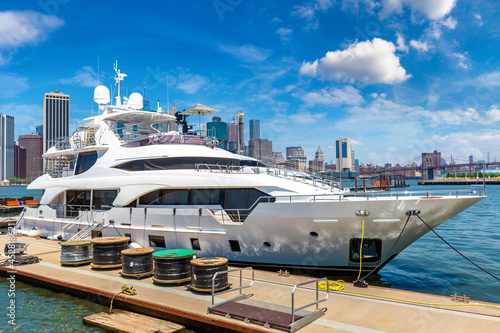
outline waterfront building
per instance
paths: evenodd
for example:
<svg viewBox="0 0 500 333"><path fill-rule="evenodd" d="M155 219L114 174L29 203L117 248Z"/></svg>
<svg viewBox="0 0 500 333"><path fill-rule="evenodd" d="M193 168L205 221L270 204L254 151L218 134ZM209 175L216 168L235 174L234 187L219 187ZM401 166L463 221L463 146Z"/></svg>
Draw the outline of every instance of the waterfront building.
<svg viewBox="0 0 500 333"><path fill-rule="evenodd" d="M305 156L304 151L299 144L298 146L294 147L287 147L286 150L286 164L287 168L293 170L304 171L304 173L307 169L307 159Z"/></svg>
<svg viewBox="0 0 500 333"><path fill-rule="evenodd" d="M26 149L26 163L25 161L26 177L24 178L36 178L42 174L43 170L43 160L42 156L43 144L43 138L41 135L33 134L27 135L20 135L18 139L18 145Z"/></svg>
<svg viewBox="0 0 500 333"><path fill-rule="evenodd" d="M351 149L351 142L350 138L336 138L336 164L338 172L347 171L351 171L353 166L353 155Z"/></svg>
<svg viewBox="0 0 500 333"><path fill-rule="evenodd" d="M43 124L41 125L36 126L36 134L42 136L43 138Z"/></svg>
<svg viewBox="0 0 500 333"><path fill-rule="evenodd" d="M252 140L260 139L260 120L255 119L251 119L249 122L249 138L250 142Z"/></svg>
<svg viewBox="0 0 500 333"><path fill-rule="evenodd" d="M216 138L217 139L222 141L222 145L220 147L224 149L227 149L228 139L228 125L226 122L222 122L220 117L213 116L215 117L212 118L212 122L208 122L207 125L207 133L208 135Z"/></svg>
<svg viewBox="0 0 500 333"><path fill-rule="evenodd" d="M273 158L273 164L276 165L280 164L281 165L285 162L285 158L283 156L282 152L274 152L274 151L272 152Z"/></svg>
<svg viewBox="0 0 500 333"><path fill-rule="evenodd" d="M474 162L473 155L471 154L469 157L469 164L475 163Z"/></svg>
<svg viewBox="0 0 500 333"><path fill-rule="evenodd" d="M244 112L242 111L238 111L236 115L237 133L237 154L244 155L245 151L244 129Z"/></svg>
<svg viewBox="0 0 500 333"><path fill-rule="evenodd" d="M167 131L173 131L178 132L179 130L179 125L176 120L172 120L167 122ZM175 116L175 115L178 111L176 107L175 103L172 103L171 110L170 108L169 114L173 116Z"/></svg>
<svg viewBox="0 0 500 333"><path fill-rule="evenodd" d="M70 96L56 90L56 91L49 93L45 93L43 109L43 152L45 153L50 146L54 145L56 140L60 138L68 138L69 134L70 97Z"/></svg>
<svg viewBox="0 0 500 333"><path fill-rule="evenodd" d="M14 177L14 163L15 159L14 154L15 147L14 134L14 117L8 115L0 114L0 180L6 180L9 178Z"/></svg>
<svg viewBox="0 0 500 333"><path fill-rule="evenodd" d="M272 141L265 139L255 139L249 141L248 150L248 156L255 158L267 165L272 165L273 163Z"/></svg>
<svg viewBox="0 0 500 333"><path fill-rule="evenodd" d="M228 143L227 150L234 153L237 151L237 126L233 117L233 121L228 124Z"/></svg>
<svg viewBox="0 0 500 333"><path fill-rule="evenodd" d="M14 177L18 178L23 179L27 178L26 169L26 162L27 150L19 145L15 145L14 154Z"/></svg>
<svg viewBox="0 0 500 333"><path fill-rule="evenodd" d="M309 169L310 173L314 174L325 171L325 168L324 155L320 147L319 146L315 154L315 159L310 161L309 162Z"/></svg>

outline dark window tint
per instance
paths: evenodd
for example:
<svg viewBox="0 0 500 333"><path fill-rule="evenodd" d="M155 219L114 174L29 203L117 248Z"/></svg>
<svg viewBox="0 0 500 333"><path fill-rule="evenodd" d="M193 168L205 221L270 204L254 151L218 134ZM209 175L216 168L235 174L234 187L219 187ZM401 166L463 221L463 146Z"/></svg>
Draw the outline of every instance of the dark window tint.
<svg viewBox="0 0 500 333"><path fill-rule="evenodd" d="M201 157L180 157L176 158L167 158L153 159L130 161L114 167L116 168L131 171L163 170L178 169L195 169L196 164L229 165L239 165L240 161L236 159Z"/></svg>
<svg viewBox="0 0 500 333"><path fill-rule="evenodd" d="M216 189L200 189L198 190L191 190L192 200L192 204L195 205L216 205L220 204L220 190Z"/></svg>
<svg viewBox="0 0 500 333"><path fill-rule="evenodd" d="M258 190L254 189L226 189L225 192L225 198L223 207L226 209L247 209L251 207L255 203L258 198L262 196L266 196L266 194Z"/></svg>
<svg viewBox="0 0 500 333"><path fill-rule="evenodd" d="M117 190L94 190L93 193L93 204L95 208L95 209L104 210L112 208L112 204L117 195Z"/></svg>
<svg viewBox="0 0 500 333"><path fill-rule="evenodd" d="M75 171L75 173L73 174L77 175L82 173L88 170L96 163L97 157L97 153L95 152L90 152L88 153L80 153L78 156Z"/></svg>
<svg viewBox="0 0 500 333"><path fill-rule="evenodd" d="M189 194L189 190L158 190L149 193L139 198L139 204L152 205L190 205Z"/></svg>
<svg viewBox="0 0 500 333"><path fill-rule="evenodd" d="M83 210L86 210L90 209L91 194L90 190L70 190L66 191L66 202L69 207L68 208Z"/></svg>

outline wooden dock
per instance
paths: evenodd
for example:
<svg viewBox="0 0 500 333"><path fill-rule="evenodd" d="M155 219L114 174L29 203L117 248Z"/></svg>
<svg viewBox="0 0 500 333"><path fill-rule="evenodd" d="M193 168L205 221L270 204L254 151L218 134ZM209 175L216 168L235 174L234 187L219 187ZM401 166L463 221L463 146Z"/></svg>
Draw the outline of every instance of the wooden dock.
<svg viewBox="0 0 500 333"><path fill-rule="evenodd" d="M483 180L482 178L478 179L462 179L458 178L456 179L448 179L426 180L422 180L418 182L418 185L473 185L482 186L483 184ZM485 179L484 182L485 185L500 185L500 179Z"/></svg>
<svg viewBox="0 0 500 333"><path fill-rule="evenodd" d="M127 311L119 310L114 310L111 314L104 312L91 315L84 317L83 321L86 325L100 327L112 332L123 333L134 333L138 332L149 333L173 333L181 331L184 327L184 326L164 320Z"/></svg>
<svg viewBox="0 0 500 333"><path fill-rule="evenodd" d="M134 312L177 323L200 332L256 332L275 333L283 331L235 318L227 318L221 315L207 312L212 303L211 295L188 290L186 285L155 285L151 278L136 281L122 278L119 270L95 271L88 266L66 267L59 265L60 245L54 241L20 236L17 241L29 243L28 254L38 256L42 259L40 263L15 267L16 280L21 281L84 298L109 307L111 300L114 296L113 309L120 309ZM500 326L500 305L496 304L470 300L466 303L454 301L449 297L379 287L357 288L350 283L344 283L344 291L331 291L328 299L319 306L328 309L321 318L300 329L300 333L357 332L424 332L428 333L459 332L497 332ZM258 302L275 304L278 310L291 307L291 291L296 284L313 280L314 278L294 275L284 276L275 272L254 270L255 280L248 292L254 294L251 299ZM316 291L312 287L299 290L295 296L298 306L306 305L315 299ZM218 304L238 295L237 291L215 296L215 303ZM136 290L136 295L117 294L124 284L131 284ZM229 280L233 288L239 285L239 275L230 275ZM9 266L0 266L0 275L12 274ZM0 238L0 249L9 239L3 234ZM249 283L249 276L248 272L243 275L243 280ZM321 296L325 296L325 291L320 291Z"/></svg>

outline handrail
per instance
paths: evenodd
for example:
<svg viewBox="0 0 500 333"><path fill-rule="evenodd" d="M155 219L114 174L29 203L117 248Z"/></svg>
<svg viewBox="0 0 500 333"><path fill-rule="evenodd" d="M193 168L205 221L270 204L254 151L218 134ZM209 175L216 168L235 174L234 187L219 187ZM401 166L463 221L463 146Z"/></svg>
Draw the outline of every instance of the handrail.
<svg viewBox="0 0 500 333"><path fill-rule="evenodd" d="M321 281L325 281L328 285L328 281L326 277L325 277L317 279L300 283L295 285L292 291L291 298L291 305L292 325L295 321L295 313L310 306L315 305L316 305L316 310L320 309L319 308L318 304L327 300L329 296L329 288L327 288L326 292L326 296L323 300L319 300L319 282ZM316 301L309 304L303 306L299 308L295 308L295 292L297 288L304 285L310 284L312 283L316 283Z"/></svg>
<svg viewBox="0 0 500 333"><path fill-rule="evenodd" d="M218 295L239 290L239 294L241 295L243 289L249 288L253 285L254 281L254 271L252 267L242 267L244 268L240 268L216 272L212 278L212 306L214 305L215 301L215 296ZM240 272L239 277L240 286L238 288L234 288L216 293L215 292L215 280L218 274L233 272L235 271L239 271ZM242 282L243 278L242 274L243 270L249 270L247 269L251 270L252 274L252 278L250 284L246 286L242 286Z"/></svg>

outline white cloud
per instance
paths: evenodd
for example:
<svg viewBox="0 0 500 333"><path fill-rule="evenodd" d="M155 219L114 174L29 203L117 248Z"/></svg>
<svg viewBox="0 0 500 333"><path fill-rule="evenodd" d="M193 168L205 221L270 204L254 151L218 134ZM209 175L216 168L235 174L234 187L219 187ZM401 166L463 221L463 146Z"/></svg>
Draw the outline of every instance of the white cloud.
<svg viewBox="0 0 500 333"><path fill-rule="evenodd" d="M477 79L483 86L488 87L499 87L500 85L500 71L495 71L497 72L493 72L480 75Z"/></svg>
<svg viewBox="0 0 500 333"><path fill-rule="evenodd" d="M485 114L484 123L488 124L489 123L496 122L500 122L500 111L494 104L489 111L485 111Z"/></svg>
<svg viewBox="0 0 500 333"><path fill-rule="evenodd" d="M457 21L451 17L449 17L445 20L442 20L441 24L451 30L453 30L455 29L457 25Z"/></svg>
<svg viewBox="0 0 500 333"><path fill-rule="evenodd" d="M246 62L252 63L257 62L261 62L267 59L271 55L271 50L258 48L252 45L235 46L233 45L217 45L222 52L227 53L235 57L241 61Z"/></svg>
<svg viewBox="0 0 500 333"><path fill-rule="evenodd" d="M17 103L6 104L0 105L0 113L12 116L14 117L15 127L15 138L17 138L19 134L24 134L35 133L37 126L43 123L43 107L42 103L38 104L30 105L25 104L21 104ZM0 77L0 83L2 80Z"/></svg>
<svg viewBox="0 0 500 333"><path fill-rule="evenodd" d="M318 29L319 25L318 19L316 15L317 12L322 12L326 11L334 5L334 0L316 0L311 2L301 5L294 6L293 10L291 13L292 16L298 16L306 21L308 23L303 27L307 31L314 30Z"/></svg>
<svg viewBox="0 0 500 333"><path fill-rule="evenodd" d="M476 14L475 13L474 18L475 23L479 25L479 26L483 26L484 23L481 15L480 14Z"/></svg>
<svg viewBox="0 0 500 333"><path fill-rule="evenodd" d="M325 88L318 91L306 93L301 99L306 103L307 106L322 105L358 105L363 102L363 98L361 95L359 90L351 86L346 86L341 88L337 88L333 87L329 89Z"/></svg>
<svg viewBox="0 0 500 333"><path fill-rule="evenodd" d="M191 74L182 74L178 76L178 81L176 87L177 88L188 94L193 94L204 87L206 87L209 83L208 79L197 74Z"/></svg>
<svg viewBox="0 0 500 333"><path fill-rule="evenodd" d="M405 40L402 34L398 33L396 34L397 38L397 45L396 50L401 51L407 53L408 53L409 49L410 48L406 45L405 44Z"/></svg>
<svg viewBox="0 0 500 333"><path fill-rule="evenodd" d="M399 150L393 146L390 147L386 150L389 151L394 152Z"/></svg>
<svg viewBox="0 0 500 333"><path fill-rule="evenodd" d="M276 32L280 37L283 41L289 41L290 39L290 35L293 31L292 29L286 28L280 27L282 28L277 29Z"/></svg>
<svg viewBox="0 0 500 333"><path fill-rule="evenodd" d="M379 38L375 38L371 41L365 41L351 44L346 50L340 51L341 50L327 52L324 57L311 63L306 61L301 65L300 74L306 75L328 80L345 81L353 83L357 81L366 84L373 84L377 83L394 84L407 80L411 75L406 74L406 70L400 65L399 58L395 54L396 48L394 44Z"/></svg>
<svg viewBox="0 0 500 333"><path fill-rule="evenodd" d="M381 93L379 94L375 92L369 95L374 98L382 98L382 99L386 98L387 94L385 93Z"/></svg>
<svg viewBox="0 0 500 333"><path fill-rule="evenodd" d="M294 124L312 124L322 120L326 118L326 113L311 113L311 112L306 110L306 111L299 112L288 117L290 121Z"/></svg>
<svg viewBox="0 0 500 333"><path fill-rule="evenodd" d="M362 146L362 142L360 141L356 141L358 140L351 139L351 145L354 146Z"/></svg>
<svg viewBox="0 0 500 333"><path fill-rule="evenodd" d="M77 71L72 78L64 79L60 79L60 83L67 85L77 85L83 87L96 87L98 84L97 74L92 67L88 66L84 66L81 70Z"/></svg>
<svg viewBox="0 0 500 333"><path fill-rule="evenodd" d="M64 24L63 20L53 16L42 14L32 11L4 11L0 13L0 48L18 48L28 44L36 44L42 40L46 39L48 35L51 31L56 29Z"/></svg>
<svg viewBox="0 0 500 333"><path fill-rule="evenodd" d="M28 80L27 78L19 75L13 74L0 73L0 98L10 98L17 97L21 93L29 89Z"/></svg>
<svg viewBox="0 0 500 333"><path fill-rule="evenodd" d="M394 12L398 13L402 13L404 6L408 6L413 12L417 12L423 15L427 18L433 20L441 19L442 18L449 14L456 4L456 0L382 0L382 4L384 12L389 13Z"/></svg>
<svg viewBox="0 0 500 333"><path fill-rule="evenodd" d="M421 41L411 40L410 43L411 46L419 52L426 52L429 50L428 45L427 43Z"/></svg>
<svg viewBox="0 0 500 333"><path fill-rule="evenodd" d="M469 69L471 65L471 62L468 56L468 54L467 52L463 53L465 54L457 53L452 54L457 58L458 62L458 66L464 69Z"/></svg>

